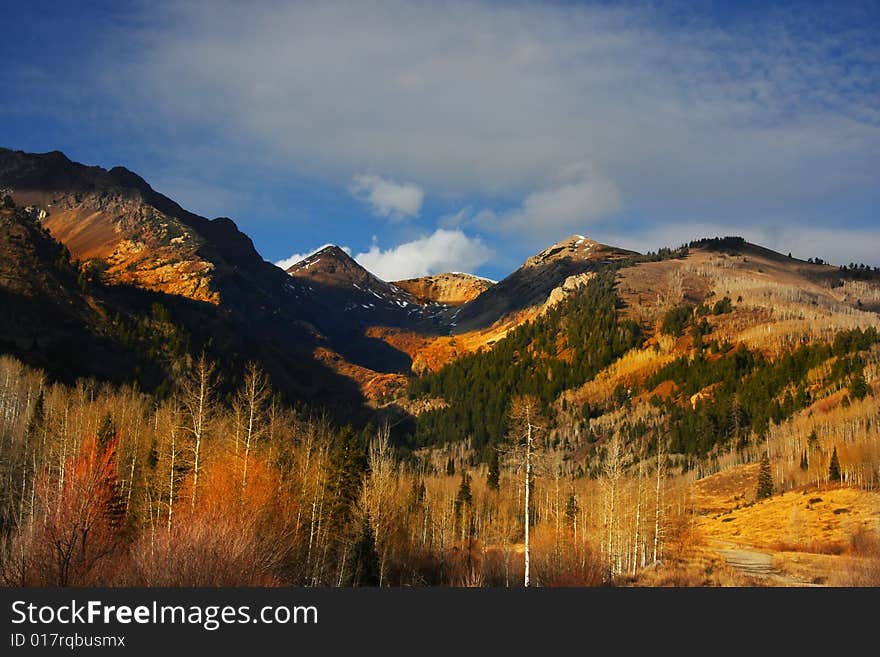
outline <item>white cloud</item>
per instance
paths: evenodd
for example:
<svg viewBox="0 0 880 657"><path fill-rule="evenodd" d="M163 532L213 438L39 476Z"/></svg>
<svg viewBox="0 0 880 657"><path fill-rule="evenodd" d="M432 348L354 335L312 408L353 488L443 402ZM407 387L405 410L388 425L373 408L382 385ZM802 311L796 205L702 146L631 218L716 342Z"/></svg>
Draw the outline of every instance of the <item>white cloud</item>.
<svg viewBox="0 0 880 657"><path fill-rule="evenodd" d="M476 219L481 225L492 226L504 232L543 236L551 239L564 237L564 233L582 229L588 224L621 209L620 191L613 182L589 165L580 163L566 168L560 175L557 184L549 188L527 194L520 208L496 216L486 213Z"/></svg>
<svg viewBox="0 0 880 657"><path fill-rule="evenodd" d="M287 258L278 261L273 264L285 270L304 259L329 246L335 246L332 244L325 244L321 246L304 253L295 253ZM350 256L352 252L350 248L346 246L342 246L341 249Z"/></svg>
<svg viewBox="0 0 880 657"><path fill-rule="evenodd" d="M460 230L448 230L440 228L432 234L383 251L376 243L367 251L354 256L357 262L380 278L387 281L398 280L448 271L473 271L487 261L491 255L490 249L484 245L479 238L471 238Z"/></svg>
<svg viewBox="0 0 880 657"><path fill-rule="evenodd" d="M424 197L424 192L422 188L412 183L397 183L392 180L369 174L359 174L354 176L352 191L356 198L369 204L375 214L396 221L419 215Z"/></svg>
<svg viewBox="0 0 880 657"><path fill-rule="evenodd" d="M671 17L658 5L464 2L422 3L406 0L270 4L256 13L231 0L219 0L207 11L202 3L144 4L152 17L144 34L120 33L119 57L105 57L104 77L128 116L169 126L177 140L210 138L241 154L243 144L264 161L338 184L356 171L377 171L418 181L433 194L481 195L516 203L532 191L553 188L549 174L571 162L589 159L620 191L628 207L666 218L720 212L754 215L756 208L797 207L817 214L816 198L876 199L876 171L880 169L880 116L876 104L880 49L869 21L836 32L823 14L767 10L753 24L719 23L686 10ZM607 190L557 189L558 199L538 195L531 199L536 204L589 204L589 197L608 197ZM411 216L421 204L415 188L402 204L392 199L376 202L377 211ZM135 88L120 81L138 78Z"/></svg>

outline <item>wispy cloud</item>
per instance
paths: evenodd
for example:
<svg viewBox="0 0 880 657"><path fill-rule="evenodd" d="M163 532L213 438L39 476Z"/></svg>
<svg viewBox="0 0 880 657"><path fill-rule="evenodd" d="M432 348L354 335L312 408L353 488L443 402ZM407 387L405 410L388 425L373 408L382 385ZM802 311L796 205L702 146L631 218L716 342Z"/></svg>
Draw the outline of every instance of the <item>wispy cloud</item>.
<svg viewBox="0 0 880 657"><path fill-rule="evenodd" d="M179 127L188 123L203 130L249 138L268 158L335 181L356 171L376 171L417 180L432 192L457 194L480 193L521 200L528 191L549 187L553 171L587 158L617 186L628 205L702 209L720 203L742 210L772 203L809 203L815 196L864 186L880 166L880 115L875 104L880 72L876 63L880 47L867 26L822 31L810 13L765 13L754 24L721 26L691 15L673 22L649 6L568 5L531 3L454 2L441 5L392 0L382 2L279 3L271 10L250 13L231 1L206 12L198 3L173 5L166 22L151 26L149 38L135 40L133 56L112 63L141 84L118 86L122 102L134 112L145 105L156 118ZM414 189L401 216L420 206ZM823 14L821 26L834 22Z"/></svg>
<svg viewBox="0 0 880 657"><path fill-rule="evenodd" d="M415 216L429 233L428 197L448 212L460 207L474 208L434 223L445 228L479 229L520 248L542 234L552 238L612 221L637 220L641 231L693 223L834 227L869 225L880 202L880 43L875 32L880 13L875 3L835 3L776 8L752 3L736 12L715 12L713 3L668 8L668 3L557 3L457 0L441 3L394 0L303 2L266 1L259 12L232 0L205 3L160 1L135 5L131 15L83 43L100 43L89 56L66 58L76 66L12 65L0 74L13 102L0 105L4 117L55 112L104 140L112 132L119 153L128 135L149 135L149 139L133 139L129 153L147 149L169 179L192 179L192 171L212 171L214 181L236 174L322 187L302 216L320 216L330 196L354 194L396 229ZM354 245L375 229L358 216L360 231L339 231ZM561 180L560 173L573 162L589 162L588 170ZM251 229L266 220L256 208L253 213Z"/></svg>
<svg viewBox="0 0 880 657"><path fill-rule="evenodd" d="M468 237L462 230L448 230L440 228L430 235L384 250L374 243L368 251L355 255L356 261L382 279L387 281L398 280L454 270L459 271L473 271L485 263L491 255L490 249L478 238Z"/></svg>
<svg viewBox="0 0 880 657"><path fill-rule="evenodd" d="M424 196L424 189L412 183L398 183L393 180L370 174L359 174L354 176L352 187L352 192L356 198L369 204L376 215L396 221L417 216L420 212Z"/></svg>
<svg viewBox="0 0 880 657"><path fill-rule="evenodd" d="M505 232L551 239L560 237L563 233L583 229L595 220L613 213L621 208L620 191L614 183L587 163L578 163L565 168L551 187L529 193L518 208L498 214L486 209L474 217L474 222L485 228Z"/></svg>

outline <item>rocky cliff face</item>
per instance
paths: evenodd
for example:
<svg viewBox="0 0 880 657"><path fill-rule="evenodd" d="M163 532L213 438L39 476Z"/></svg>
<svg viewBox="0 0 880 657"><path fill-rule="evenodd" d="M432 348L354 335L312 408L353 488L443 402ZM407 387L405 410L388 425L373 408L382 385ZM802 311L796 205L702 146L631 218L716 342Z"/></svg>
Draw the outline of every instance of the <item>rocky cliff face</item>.
<svg viewBox="0 0 880 657"><path fill-rule="evenodd" d="M422 304L433 303L438 303L450 306L460 306L473 300L490 288L494 283L487 279L464 273L451 272L398 281L394 281L394 285L405 290L411 294Z"/></svg>
<svg viewBox="0 0 880 657"><path fill-rule="evenodd" d="M186 211L173 201L152 189L142 178L120 166L109 170L74 163L59 152L36 154L0 149L0 188L6 189L18 206L32 206L44 213L43 226L70 250L71 256L80 262L99 261L103 279L109 283L128 283L142 288L217 304L238 285L227 280L236 271L254 272L262 267L271 267L257 254L250 239L239 231L231 220L224 218L210 220Z"/></svg>

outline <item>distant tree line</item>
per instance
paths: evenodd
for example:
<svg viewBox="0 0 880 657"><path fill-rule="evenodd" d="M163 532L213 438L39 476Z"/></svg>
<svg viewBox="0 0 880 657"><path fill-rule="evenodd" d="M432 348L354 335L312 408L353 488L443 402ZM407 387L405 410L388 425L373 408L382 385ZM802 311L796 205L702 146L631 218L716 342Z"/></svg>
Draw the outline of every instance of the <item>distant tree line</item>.
<svg viewBox="0 0 880 657"><path fill-rule="evenodd" d="M721 251L728 251L734 253L746 245L745 239L740 236L727 236L723 237L702 238L690 241L688 245L691 248L702 248Z"/></svg>

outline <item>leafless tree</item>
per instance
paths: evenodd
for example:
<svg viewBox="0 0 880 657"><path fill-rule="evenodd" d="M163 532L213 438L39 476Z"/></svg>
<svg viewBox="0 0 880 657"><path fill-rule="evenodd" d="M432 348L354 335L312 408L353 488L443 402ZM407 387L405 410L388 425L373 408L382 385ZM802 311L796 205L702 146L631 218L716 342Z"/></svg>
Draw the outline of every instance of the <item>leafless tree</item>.
<svg viewBox="0 0 880 657"><path fill-rule="evenodd" d="M188 377L184 378L181 384L182 401L188 420L187 431L191 434L193 442L193 475L191 497L191 510L195 510L197 497L200 468L200 460L209 417L214 401L216 386L215 372L216 367L203 352L195 364Z"/></svg>
<svg viewBox="0 0 880 657"><path fill-rule="evenodd" d="M658 437L657 446L655 493L655 508L654 529L653 552L652 559L655 564L662 557L662 544L661 540L662 534L664 514L664 487L667 471L667 455L666 442L663 437Z"/></svg>
<svg viewBox="0 0 880 657"><path fill-rule="evenodd" d="M544 431L546 427L546 422L542 415L541 404L537 397L530 395L515 396L512 401L509 416L511 423L509 436L520 457L524 472L523 482L524 498L524 586L528 587L530 583L530 518L531 514L530 491L532 480L532 464L535 452L539 447L538 438Z"/></svg>
<svg viewBox="0 0 880 657"><path fill-rule="evenodd" d="M606 528L606 552L608 559L608 573L611 578L622 573L622 567L621 538L618 531L620 523L618 507L621 485L630 456L619 433L615 432L608 442L602 467L602 485L605 492Z"/></svg>
<svg viewBox="0 0 880 657"><path fill-rule="evenodd" d="M251 453L257 442L265 434L265 420L266 406L271 394L268 378L256 362L250 362L246 368L242 387L238 393L238 405L243 409L244 423L244 450L242 472L242 489L245 489L247 482L248 464Z"/></svg>

